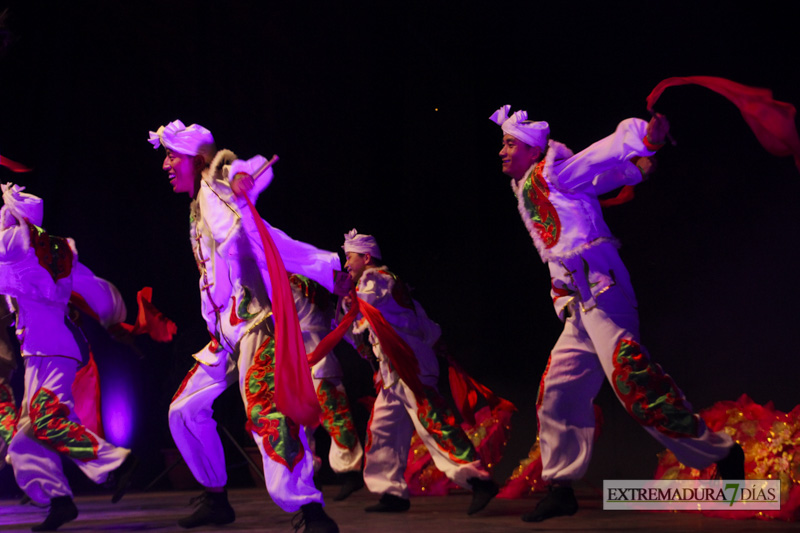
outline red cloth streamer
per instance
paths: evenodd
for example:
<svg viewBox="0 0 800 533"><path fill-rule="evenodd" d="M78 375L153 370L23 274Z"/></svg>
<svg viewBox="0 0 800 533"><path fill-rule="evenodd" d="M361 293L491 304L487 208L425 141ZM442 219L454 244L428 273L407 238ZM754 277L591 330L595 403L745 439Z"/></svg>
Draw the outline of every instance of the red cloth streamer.
<svg viewBox="0 0 800 533"><path fill-rule="evenodd" d="M449 378L452 395L457 408L464 419L470 426L476 426L475 411L479 393L485 399L493 411L499 407L509 412L516 411L516 407L512 403L497 395L487 387L477 381L464 370L448 353L446 357L449 364Z"/></svg>
<svg viewBox="0 0 800 533"><path fill-rule="evenodd" d="M74 401L74 411L83 425L97 435L104 439L104 432L101 413L101 395L98 370L92 353L90 351L88 363L77 372L71 388Z"/></svg>
<svg viewBox="0 0 800 533"><path fill-rule="evenodd" d="M624 185L620 190L616 196L600 200L601 207L610 207L624 204L634 199L635 194L634 191L634 186L628 185Z"/></svg>
<svg viewBox="0 0 800 533"><path fill-rule="evenodd" d="M275 328L275 402L280 412L301 425L313 427L318 425L321 411L312 380L293 296L285 268L276 246L255 207L247 195L242 195L247 203L261 238L272 288L272 305Z"/></svg>
<svg viewBox="0 0 800 533"><path fill-rule="evenodd" d="M112 331L118 328L130 335L148 334L154 340L160 342L170 342L177 331L176 324L159 311L152 303L152 287L145 287L141 290L137 292L137 298L138 310L135 323L132 325L125 323L120 323L111 327Z"/></svg>
<svg viewBox="0 0 800 533"><path fill-rule="evenodd" d="M412 391L418 400L422 398L423 386L419 378L419 368L417 360L412 349L397 333L376 308L363 300L357 299L361 312L365 317L378 338L383 352L389 359L398 375Z"/></svg>
<svg viewBox="0 0 800 533"><path fill-rule="evenodd" d="M88 363L78 370L71 388L74 400L74 410L83 425L99 436L104 438L104 431L102 423L100 378L97 366L90 349ZM137 293L137 299L139 307L136 323L132 325L121 323L112 325L109 329L113 334L117 331L121 331L126 334L135 335L147 333L156 341L167 342L171 340L176 331L176 325L152 305L152 288L146 287ZM95 320L100 322L99 316L86 301L82 295L76 292L72 292L69 303Z"/></svg>
<svg viewBox="0 0 800 533"><path fill-rule="evenodd" d="M31 169L22 164L12 160L0 155L0 165L4 166L8 168L12 171L18 173L29 172L33 169Z"/></svg>
<svg viewBox="0 0 800 533"><path fill-rule="evenodd" d="M358 300L353 293L353 299L356 303L351 308L334 330L329 333L320 341L315 349L307 355L308 365L312 366L318 363L324 357L334 349L336 345L340 342L349 329L358 314L359 310Z"/></svg>
<svg viewBox="0 0 800 533"><path fill-rule="evenodd" d="M337 327L322 339L315 350L307 356L309 365L315 364L334 348L341 340L349 329L359 312L366 318L372 330L378 338L383 352L387 357L400 378L406 383L418 399L422 398L423 386L419 378L419 369L417 360L412 349L392 327L375 307L356 296L355 289L351 293L353 305Z"/></svg>
<svg viewBox="0 0 800 533"><path fill-rule="evenodd" d="M98 315L85 300L82 295L72 290L69 301L69 304L74 306L79 310L88 315L98 322L100 322L100 319Z"/></svg>
<svg viewBox="0 0 800 533"><path fill-rule="evenodd" d="M750 127L763 147L771 154L777 156L793 156L796 166L800 171L800 140L795 123L796 108L791 104L774 100L770 89L746 86L723 78L707 76L670 77L660 82L647 97L648 110L652 111L654 104L666 88L679 85L694 84L705 87L725 97L737 106L746 122Z"/></svg>

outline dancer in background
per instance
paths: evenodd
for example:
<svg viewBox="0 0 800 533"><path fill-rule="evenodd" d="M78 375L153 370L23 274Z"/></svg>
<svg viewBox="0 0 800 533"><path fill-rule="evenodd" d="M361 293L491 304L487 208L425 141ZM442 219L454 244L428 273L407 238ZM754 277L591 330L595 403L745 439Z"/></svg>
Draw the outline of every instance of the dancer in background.
<svg viewBox="0 0 800 533"><path fill-rule="evenodd" d="M328 458L331 469L342 479L342 485L338 494L334 498L335 502L343 500L364 486L361 470L363 459L363 451L342 379L343 373L341 366L333 351L323 354L317 361L309 361L312 365L311 372L314 386L322 412L319 422L329 435L331 440ZM289 278L305 347L307 353L313 353L323 337L329 333L335 307L331 300L331 293L320 284L305 276L292 273ZM315 452L312 428L307 428L310 448ZM315 462L322 461L315 455Z"/></svg>
<svg viewBox="0 0 800 533"><path fill-rule="evenodd" d="M410 509L408 487L404 477L414 430L425 445L438 469L459 486L474 491L468 514L476 513L485 507L497 493L498 489L462 428L455 423L455 419L437 389L439 367L433 348L441 333L439 326L428 318L420 304L412 299L405 284L383 264L379 247L374 237L357 233L355 229L345 236L344 250L347 258L345 267L350 276L337 286L336 293L343 296L343 304L349 312L339 326L352 324L352 337L359 340L356 347L363 354L370 352L377 358L379 368L375 375L377 394L368 428L364 480L370 492L381 494L380 503L366 508L366 512L401 512Z"/></svg>
<svg viewBox="0 0 800 533"><path fill-rule="evenodd" d="M51 235L42 228L43 201L16 185L6 184L2 186L4 204L0 212L0 293L14 297L16 308L16 329L25 366L24 391L16 431L8 447L8 454L18 486L36 503L51 506L44 522L33 527L33 531L51 531L76 518L78 511L72 499L72 492L62 470L61 456L67 456L95 483L117 480L112 502L116 502L123 496L138 461L129 450L112 445L82 425L75 414L71 389L81 357L80 350L66 322L67 303L73 289L74 273L81 267L73 240Z"/></svg>

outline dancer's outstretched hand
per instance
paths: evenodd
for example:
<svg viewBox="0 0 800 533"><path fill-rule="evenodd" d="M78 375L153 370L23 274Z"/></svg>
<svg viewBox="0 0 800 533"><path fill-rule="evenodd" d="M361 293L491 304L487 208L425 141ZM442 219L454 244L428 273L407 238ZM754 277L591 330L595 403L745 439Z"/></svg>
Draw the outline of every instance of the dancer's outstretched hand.
<svg viewBox="0 0 800 533"><path fill-rule="evenodd" d="M239 172L234 177L231 186L232 191L238 196L243 196L254 187L254 180L251 175L243 172Z"/></svg>
<svg viewBox="0 0 800 533"><path fill-rule="evenodd" d="M655 145L659 145L664 143L670 128L669 122L665 116L659 113L655 113L651 119L647 126L647 135L649 142Z"/></svg>

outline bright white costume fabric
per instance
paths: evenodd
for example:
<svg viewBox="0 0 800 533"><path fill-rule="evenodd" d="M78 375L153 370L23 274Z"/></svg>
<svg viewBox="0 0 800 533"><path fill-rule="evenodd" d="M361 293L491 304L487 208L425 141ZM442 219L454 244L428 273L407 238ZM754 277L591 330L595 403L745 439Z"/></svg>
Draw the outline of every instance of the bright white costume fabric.
<svg viewBox="0 0 800 533"><path fill-rule="evenodd" d="M415 430L430 453L437 468L462 488L470 488L468 480L472 478L487 479L491 476L480 462L471 443L436 389L438 378L438 362L432 347L441 334L440 326L429 319L420 304L411 298L404 284L385 268L368 268L361 275L356 289L358 297L378 309L389 324L413 350L419 366L419 376L424 388L424 397L420 402L406 383L398 377L365 318L361 317L353 324L353 334L356 339L366 333L379 366L375 379L378 392L368 427L364 481L370 492L382 494L386 493L408 499L408 487L403 475L407 464L411 438Z"/></svg>
<svg viewBox="0 0 800 533"><path fill-rule="evenodd" d="M0 292L14 297L18 308L16 326L25 365L25 390L16 431L9 445L8 454L18 485L33 500L41 504L48 504L51 498L72 495L62 470L60 455L68 456L93 482L103 482L124 460L131 451L111 445L83 426L75 415L71 388L81 356L79 348L66 323L66 307L72 290L75 271L90 272L77 263L77 253L71 240L50 236L40 228L17 219L17 223L0 228Z"/></svg>
<svg viewBox="0 0 800 533"><path fill-rule="evenodd" d="M215 398L230 385L238 381L248 418L248 426L262 454L268 490L274 501L285 511L293 512L308 502L322 502L322 495L313 485L313 462L304 430L278 412L273 401L274 385L274 340L271 335L271 305L264 279L267 275L257 231L244 201L233 194L228 179L236 156L227 149L216 154L209 168L204 172L199 191L191 206L190 229L191 243L200 274L201 309L213 340L193 357L199 362L190 371L173 399L169 415L170 428L177 446L198 482L207 487L222 487L227 480L221 444L212 415L212 404ZM293 240L275 228L269 228L288 270L295 269L332 288L333 270L341 267L337 255ZM272 169L268 170L257 179L249 195L253 203L272 178Z"/></svg>
<svg viewBox="0 0 800 533"><path fill-rule="evenodd" d="M638 118L622 121L614 133L575 155L563 145L551 140L544 160L533 166L518 184L512 179L512 187L518 199L518 209L538 251L550 268L553 300L557 314L565 322L564 331L554 347L541 382L537 403L544 480L574 480L583 476L591 458L595 421L592 402L605 377L609 380L618 397L631 415L653 436L677 455L685 464L701 468L726 456L732 444L730 436L709 431L672 380L659 366L651 362L640 341L635 295L627 271L618 254L616 241L602 218L598 195L641 181L641 173L630 158L655 154L644 142L647 124Z"/></svg>

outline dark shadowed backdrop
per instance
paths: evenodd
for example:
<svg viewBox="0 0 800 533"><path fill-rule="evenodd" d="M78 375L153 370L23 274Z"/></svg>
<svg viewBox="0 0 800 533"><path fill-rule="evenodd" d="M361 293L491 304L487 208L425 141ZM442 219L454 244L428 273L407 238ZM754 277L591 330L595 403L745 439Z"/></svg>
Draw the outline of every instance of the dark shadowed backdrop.
<svg viewBox="0 0 800 533"><path fill-rule="evenodd" d="M160 166L164 155L146 142L148 131L177 118L209 127L220 146L243 156L280 154L275 180L258 201L262 216L294 237L336 251L350 228L377 236L387 264L410 284L431 318L440 323L452 351L469 371L518 406L507 454L495 477L504 479L536 438L534 392L560 328L548 298L549 278L516 211L516 203L499 163L500 130L486 118L503 103L528 110L531 118L550 121L552 136L577 151L610 132L629 115L647 118L645 97L659 81L670 76L711 75L773 89L776 99L800 104L799 56L793 18L767 3L760 9L678 2L561 3L527 2L312 3L165 0L128 2L10 2L9 26L16 38L0 62L0 153L36 168L21 176L0 168L0 181L16 181L45 199L45 225L52 233L75 237L82 261L121 289L133 320L136 290L152 285L156 305L179 324L176 340L166 347L144 340L101 362L101 373L121 363L140 396L134 444L147 451L170 445L165 407L196 352L208 339L200 313L196 270L187 239L188 197L174 195ZM656 107L669 117L678 146L661 150L657 175L637 188L636 201L607 211L606 219L618 237L639 298L644 342L698 409L745 394L787 412L798 403L796 334L800 175L790 158L773 158L762 149L733 105L705 88L669 88ZM606 385L598 399L607 421L588 479L649 477L653 472L659 447L629 420ZM225 405L235 426L235 397ZM350 367L361 369L352 354L344 354Z"/></svg>

